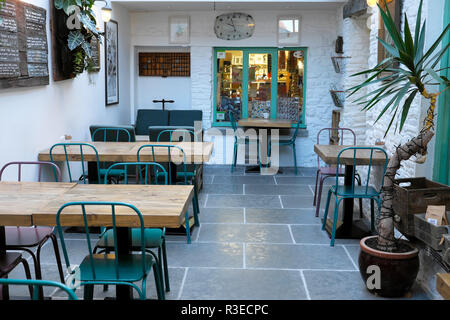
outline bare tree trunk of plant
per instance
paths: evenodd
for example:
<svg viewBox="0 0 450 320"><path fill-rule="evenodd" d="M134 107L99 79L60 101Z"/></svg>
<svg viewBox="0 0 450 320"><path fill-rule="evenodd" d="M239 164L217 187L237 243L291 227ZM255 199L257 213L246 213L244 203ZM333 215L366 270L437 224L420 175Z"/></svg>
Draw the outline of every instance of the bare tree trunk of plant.
<svg viewBox="0 0 450 320"><path fill-rule="evenodd" d="M393 202L394 182L395 176L400 166L402 161L410 159L414 155L419 154L426 156L427 145L434 135L433 129L434 125L434 111L438 94L429 94L424 90L421 95L430 100L430 106L425 121L424 128L420 131L419 135L402 145L397 147L389 162L385 175L384 184L382 191L382 204L381 211L378 223L378 242L377 249L389 252L395 251L397 244L394 235L394 219Z"/></svg>

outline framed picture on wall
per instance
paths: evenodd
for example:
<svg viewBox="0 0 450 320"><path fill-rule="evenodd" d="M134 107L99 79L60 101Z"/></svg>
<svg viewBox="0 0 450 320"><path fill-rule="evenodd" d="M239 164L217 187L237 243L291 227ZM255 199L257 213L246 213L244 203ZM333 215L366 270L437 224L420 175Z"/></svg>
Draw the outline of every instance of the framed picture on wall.
<svg viewBox="0 0 450 320"><path fill-rule="evenodd" d="M111 20L105 23L105 92L105 102L107 106L119 103L119 86L118 53L118 22Z"/></svg>
<svg viewBox="0 0 450 320"><path fill-rule="evenodd" d="M169 16L169 43L186 44L190 42L190 20L189 16L186 15L182 16Z"/></svg>
<svg viewBox="0 0 450 320"><path fill-rule="evenodd" d="M300 16L280 16L277 21L278 39L278 45L282 46L287 45L298 45L300 42Z"/></svg>

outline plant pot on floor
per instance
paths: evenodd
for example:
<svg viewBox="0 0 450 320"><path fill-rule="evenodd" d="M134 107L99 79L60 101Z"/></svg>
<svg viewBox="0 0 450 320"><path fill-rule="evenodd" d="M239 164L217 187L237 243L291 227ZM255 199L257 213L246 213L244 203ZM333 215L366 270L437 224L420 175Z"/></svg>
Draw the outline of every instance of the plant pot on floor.
<svg viewBox="0 0 450 320"><path fill-rule="evenodd" d="M403 249L395 253L386 252L375 249L377 236L364 237L360 242L360 246L359 263L360 273L365 283L368 290L383 297L400 297L405 295L411 288L415 280L419 270L419 260L418 253L420 252L406 241L402 241L399 247ZM378 283L376 277L380 277Z"/></svg>

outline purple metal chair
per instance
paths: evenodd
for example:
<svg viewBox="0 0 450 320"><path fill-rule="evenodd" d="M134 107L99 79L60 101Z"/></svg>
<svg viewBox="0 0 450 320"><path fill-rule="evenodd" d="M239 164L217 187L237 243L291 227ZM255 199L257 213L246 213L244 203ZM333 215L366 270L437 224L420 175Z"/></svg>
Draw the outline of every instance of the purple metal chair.
<svg viewBox="0 0 450 320"><path fill-rule="evenodd" d="M40 260L41 249L48 239L52 241L56 259L61 282L64 283L64 277L61 263L60 254L56 237L54 233L54 227L36 226L31 227L5 227L6 250L20 250L29 253L32 257L35 268L35 275L37 280L42 279ZM18 165L18 177L17 181L21 181L22 165L39 165L38 182L41 181L42 166L48 166L52 168L58 181L61 181L61 172L58 166L51 162L31 161L27 162L23 161L19 161L15 162L8 162L0 171L0 181L1 181L3 173L8 166ZM36 255L28 248L33 248L37 247Z"/></svg>
<svg viewBox="0 0 450 320"><path fill-rule="evenodd" d="M336 177L337 171L335 167L325 166L327 167L320 167L320 159L317 155L317 167L314 197L313 204L316 208L315 216L318 217L319 216L321 197L323 184L324 180L330 177ZM323 128L318 132L317 137L317 144L320 144L320 136L323 131L328 132L328 138L331 139L332 133L337 132L339 137L339 145L343 145L344 137L344 132L349 132L353 137L353 145L356 145L356 136L353 130L348 128ZM340 165L338 171L338 175L343 177L345 175L345 171L344 166ZM359 174L355 172L355 178L360 186L361 184L361 179ZM362 199L359 199L360 213L361 218L363 217L362 204ZM319 186L319 190L317 190L318 184Z"/></svg>

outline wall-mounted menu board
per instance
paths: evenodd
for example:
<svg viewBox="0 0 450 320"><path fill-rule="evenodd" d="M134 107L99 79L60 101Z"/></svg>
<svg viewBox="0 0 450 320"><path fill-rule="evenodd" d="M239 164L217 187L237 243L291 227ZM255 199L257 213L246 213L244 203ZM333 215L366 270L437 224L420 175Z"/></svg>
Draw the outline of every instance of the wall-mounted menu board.
<svg viewBox="0 0 450 320"><path fill-rule="evenodd" d="M45 85L49 84L48 59L48 49L46 29L46 10L36 6L16 0L7 0L0 10L0 88L23 87Z"/></svg>
<svg viewBox="0 0 450 320"><path fill-rule="evenodd" d="M151 76L174 77L190 77L190 52L153 52L149 53L141 52L139 55L139 76Z"/></svg>

